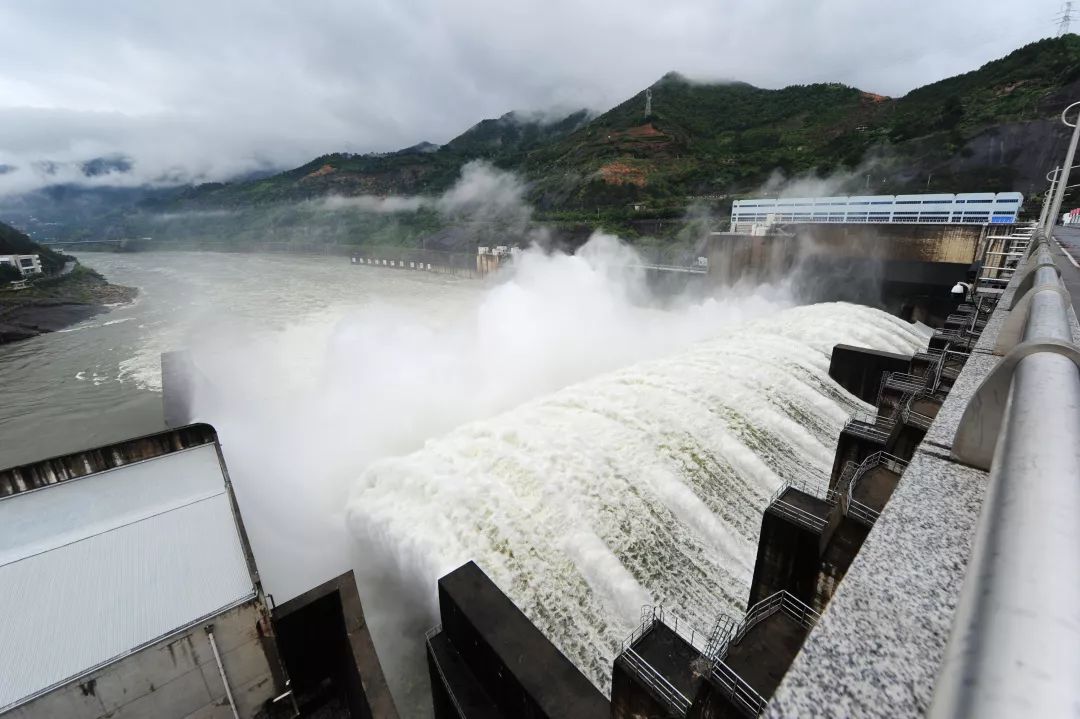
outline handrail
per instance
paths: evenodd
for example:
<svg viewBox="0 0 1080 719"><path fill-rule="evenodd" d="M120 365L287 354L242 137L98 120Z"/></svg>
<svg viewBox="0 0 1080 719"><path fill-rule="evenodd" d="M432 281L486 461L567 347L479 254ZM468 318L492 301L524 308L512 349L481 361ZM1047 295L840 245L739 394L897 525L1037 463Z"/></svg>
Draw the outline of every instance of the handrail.
<svg viewBox="0 0 1080 719"><path fill-rule="evenodd" d="M638 627L622 642L621 649L625 650L631 647L657 623L662 623L700 653L705 654L708 637L684 621L680 622L678 615L667 611L662 605L644 605L641 611L641 621Z"/></svg>
<svg viewBox="0 0 1080 719"><path fill-rule="evenodd" d="M901 417L905 423L928 431L934 420L934 419L911 408L911 403L918 398L929 396L925 393L914 393L907 398L901 411Z"/></svg>
<svg viewBox="0 0 1080 719"><path fill-rule="evenodd" d="M843 431L878 442L885 443L888 439L890 432L875 424L870 424L866 422L855 419L850 419L844 426ZM890 431L892 426L890 425Z"/></svg>
<svg viewBox="0 0 1080 719"><path fill-rule="evenodd" d="M1046 232L1037 232L1022 272L1014 273L1013 292L1033 279L1023 306L1015 305L1011 313L1026 312L1021 340L991 372L970 402L952 446L955 458L989 468L989 477L970 559L929 715L936 719L944 717L1071 716L1080 701L1080 602L1080 574L1073 551L1080 543L1080 377L1080 348L1072 341L1070 305L1049 250Z"/></svg>
<svg viewBox="0 0 1080 719"><path fill-rule="evenodd" d="M622 643L618 657L648 686L652 688L657 699L665 704L678 715L685 716L692 702L675 687L656 669L634 649L634 645L652 629L657 623L661 623L680 637L701 654L707 656L709 637L698 632L692 627L687 631L687 623L682 621L681 626L677 615L667 612L662 605L644 605L641 611L641 622Z"/></svg>
<svg viewBox="0 0 1080 719"><path fill-rule="evenodd" d="M725 696L733 703L747 714L754 717L759 716L767 706L767 701L731 668L721 661L714 666L711 673L711 678Z"/></svg>
<svg viewBox="0 0 1080 719"><path fill-rule="evenodd" d="M738 644L753 627L780 611L808 630L812 629L820 619L820 615L806 604L785 590L781 590L761 600L749 608L744 618L735 631L718 651L712 667L711 678L726 697L751 716L759 716L767 706L767 700L724 662L732 645Z"/></svg>
<svg viewBox="0 0 1080 719"><path fill-rule="evenodd" d="M783 482L770 498L767 508L772 508L792 520L814 531L823 531L828 524L827 520L818 517L782 499L785 492L789 489L795 489L816 498L816 494L807 483L796 480Z"/></svg>
<svg viewBox="0 0 1080 719"><path fill-rule="evenodd" d="M830 500L839 503L841 511L844 515L861 522L871 528L880 516L880 512L854 499L854 489L862 477L869 471L881 465L898 475L902 474L908 463L900 458L880 450L868 456L856 466L854 462L846 463L836 488L830 494Z"/></svg>
<svg viewBox="0 0 1080 719"><path fill-rule="evenodd" d="M685 716L690 709L691 701L676 688L659 672L631 648L626 648L619 656L638 676L644 682L654 690L656 698L665 704L679 716Z"/></svg>

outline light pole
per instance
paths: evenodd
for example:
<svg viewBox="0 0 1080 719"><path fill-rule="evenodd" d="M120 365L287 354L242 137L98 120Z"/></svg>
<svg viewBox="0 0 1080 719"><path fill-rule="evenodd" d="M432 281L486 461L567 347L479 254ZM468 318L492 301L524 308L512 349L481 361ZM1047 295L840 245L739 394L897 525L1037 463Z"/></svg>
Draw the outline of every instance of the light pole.
<svg viewBox="0 0 1080 719"><path fill-rule="evenodd" d="M1072 127L1073 131L1064 163L1062 167L1053 204L1051 207L1049 216L1046 221L1045 228L1048 233L1053 230L1060 212L1065 189L1068 185L1068 181L1078 143L1080 139L1080 121L1071 124L1066 118L1068 111L1074 107L1079 106L1080 102L1072 104L1063 110L1061 117L1063 124Z"/></svg>

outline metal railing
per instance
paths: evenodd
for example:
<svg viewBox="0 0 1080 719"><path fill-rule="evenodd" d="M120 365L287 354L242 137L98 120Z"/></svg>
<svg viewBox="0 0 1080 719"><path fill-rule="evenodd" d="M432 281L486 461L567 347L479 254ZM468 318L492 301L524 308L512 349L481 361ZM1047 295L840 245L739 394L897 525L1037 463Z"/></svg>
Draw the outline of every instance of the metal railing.
<svg viewBox="0 0 1080 719"><path fill-rule="evenodd" d="M643 657L635 650L634 646L660 622L704 656L709 656L708 650L711 637L699 632L685 622L680 622L678 616L665 610L663 606L644 605L641 610L641 622L621 644L620 653L617 659L622 659L628 669L632 671L652 690L655 697L678 715L683 716L689 711L691 700L686 697Z"/></svg>
<svg viewBox="0 0 1080 719"><path fill-rule="evenodd" d="M903 392L912 392L920 390L927 386L927 378L905 373L891 372L885 376L883 384L886 388L896 390Z"/></svg>
<svg viewBox="0 0 1080 719"><path fill-rule="evenodd" d="M1075 716L1080 702L1080 575L1074 551L1080 543L1080 349L1072 340L1070 301L1049 250L1049 237L1039 231L1020 272L1015 273L1011 308L998 334L995 352L1005 356L989 373L968 404L952 444L953 458L990 472L964 583L928 716L940 717ZM1079 129L1070 144L1069 167Z"/></svg>
<svg viewBox="0 0 1080 719"><path fill-rule="evenodd" d="M827 500L840 506L841 513L860 522L871 528L880 515L880 511L870 507L854 499L853 492L859 481L870 470L883 465L890 471L898 475L902 474L907 465L906 461L884 451L879 451L868 456L860 463L849 461L845 465L835 488L828 493Z"/></svg>
<svg viewBox="0 0 1080 719"><path fill-rule="evenodd" d="M631 648L625 648L619 657L631 671L652 690L653 696L678 716L686 716L691 706L691 701L635 651Z"/></svg>
<svg viewBox="0 0 1080 719"><path fill-rule="evenodd" d="M904 423L928 431L935 419L912 408L912 403L918 400L931 398L931 393L927 392L919 392L911 394L903 403L901 410L901 418Z"/></svg>
<svg viewBox="0 0 1080 719"><path fill-rule="evenodd" d="M890 421L888 425L880 423L870 423L856 419L850 419L844 426L843 431L867 439L877 442L884 443L887 441L892 428L895 424L895 420Z"/></svg>
<svg viewBox="0 0 1080 719"><path fill-rule="evenodd" d="M748 609L743 621L733 628L729 637L721 646L716 656L711 673L711 679L724 696L748 716L755 717L761 714L767 706L767 700L724 661L733 645L737 644L757 625L778 612L782 612L791 619L808 630L812 629L820 619L820 615L807 605L785 590L781 590L760 601Z"/></svg>
<svg viewBox="0 0 1080 719"><path fill-rule="evenodd" d="M807 629L811 629L820 618L819 614L793 595L785 590L781 590L761 600L749 608L732 639L730 644L737 644L755 626L777 612L782 612Z"/></svg>
<svg viewBox="0 0 1080 719"><path fill-rule="evenodd" d="M711 677L714 684L726 698L747 716L756 717L763 713L767 705L767 700L755 690L733 670L721 661L712 668Z"/></svg>
<svg viewBox="0 0 1080 719"><path fill-rule="evenodd" d="M813 531L823 531L828 524L827 520L819 517L782 499L788 489L795 489L813 497L817 497L815 491L806 483L799 481L789 481L782 484L772 495L767 506L797 523Z"/></svg>

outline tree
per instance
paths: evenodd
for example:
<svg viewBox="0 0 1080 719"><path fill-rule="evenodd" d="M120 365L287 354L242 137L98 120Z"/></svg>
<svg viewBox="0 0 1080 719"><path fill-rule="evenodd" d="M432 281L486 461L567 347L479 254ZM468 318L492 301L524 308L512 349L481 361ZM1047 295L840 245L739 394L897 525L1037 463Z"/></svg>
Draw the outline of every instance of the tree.
<svg viewBox="0 0 1080 719"><path fill-rule="evenodd" d="M19 269L12 265L4 263L0 263L0 285L15 281L22 279L21 273Z"/></svg>

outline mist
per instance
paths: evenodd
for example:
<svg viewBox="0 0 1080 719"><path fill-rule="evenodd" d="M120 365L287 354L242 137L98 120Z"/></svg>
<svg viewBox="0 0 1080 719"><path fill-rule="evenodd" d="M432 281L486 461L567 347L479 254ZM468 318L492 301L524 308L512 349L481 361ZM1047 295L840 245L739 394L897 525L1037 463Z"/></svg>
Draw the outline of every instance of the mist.
<svg viewBox="0 0 1080 719"><path fill-rule="evenodd" d="M345 506L351 486L371 461L416 451L429 440L467 422L491 416L571 384L641 360L663 356L748 319L769 315L794 303L786 286L765 286L716 299L666 299L664 310L650 291L632 249L612 235L596 234L576 254L549 253L536 246L519 253L512 267L492 283L459 282L460 293L451 307L426 304L421 296L410 307L376 303L356 308L329 328L311 324L280 327L258 335L242 334L229 327L206 328L190 338L191 356L200 376L193 398L194 416L218 428L266 589L278 603L352 567L369 581L359 583L365 606L373 615L379 651L403 638L392 635L403 619L380 620L380 607L400 609L404 600L392 592L397 560L392 546L355 542L345 530ZM412 621L430 621L434 583L414 611L404 615ZM389 652L387 672L394 674L393 651Z"/></svg>

